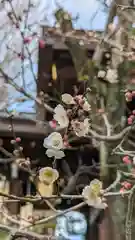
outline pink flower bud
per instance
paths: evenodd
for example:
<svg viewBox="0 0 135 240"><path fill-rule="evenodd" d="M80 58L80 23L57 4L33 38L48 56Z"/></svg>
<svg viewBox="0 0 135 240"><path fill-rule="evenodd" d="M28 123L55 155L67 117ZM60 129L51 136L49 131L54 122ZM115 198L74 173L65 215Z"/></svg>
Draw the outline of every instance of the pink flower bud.
<svg viewBox="0 0 135 240"><path fill-rule="evenodd" d="M121 184L124 188L129 189L132 187L132 184L126 181L122 182Z"/></svg>
<svg viewBox="0 0 135 240"><path fill-rule="evenodd" d="M128 119L128 123L130 126L133 122L133 120L130 116Z"/></svg>
<svg viewBox="0 0 135 240"><path fill-rule="evenodd" d="M135 115L135 110L132 111L133 115Z"/></svg>
<svg viewBox="0 0 135 240"><path fill-rule="evenodd" d="M131 161L128 156L124 156L123 158L123 162L126 164L131 164Z"/></svg>
<svg viewBox="0 0 135 240"><path fill-rule="evenodd" d="M16 140L17 143L21 142L21 138L19 137L17 137Z"/></svg>
<svg viewBox="0 0 135 240"><path fill-rule="evenodd" d="M39 46L40 48L44 48L45 46L45 41L43 40L39 40Z"/></svg>
<svg viewBox="0 0 135 240"><path fill-rule="evenodd" d="M49 124L52 128L56 128L57 124L55 120L53 120L49 122Z"/></svg>
<svg viewBox="0 0 135 240"><path fill-rule="evenodd" d="M133 121L135 118L135 116L134 115L130 115L130 117Z"/></svg>

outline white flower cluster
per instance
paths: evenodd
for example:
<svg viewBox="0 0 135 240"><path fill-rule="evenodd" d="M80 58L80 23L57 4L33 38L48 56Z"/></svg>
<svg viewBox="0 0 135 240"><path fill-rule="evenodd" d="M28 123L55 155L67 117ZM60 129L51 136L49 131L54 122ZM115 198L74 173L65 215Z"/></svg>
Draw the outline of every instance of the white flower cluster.
<svg viewBox="0 0 135 240"><path fill-rule="evenodd" d="M69 94L65 93L61 97L63 105L59 104L55 107L53 116L53 120L50 122L50 126L55 129L58 124L61 128L63 128L68 134L68 130L70 127L70 129L75 135L79 137L83 137L87 135L89 132L90 125L89 120L89 118L87 117L91 110L91 107L86 98L81 95L76 95L78 96L73 97ZM65 155L63 150L65 145L67 146L69 144L64 144L63 138L61 134L57 132L52 132L48 137L44 139L44 147L47 148L46 155L51 158L53 157L56 159L60 159L64 157Z"/></svg>
<svg viewBox="0 0 135 240"><path fill-rule="evenodd" d="M78 137L82 137L87 135L89 131L90 124L89 123L89 119L87 118L82 122L77 121L79 120L72 120L71 123L73 130Z"/></svg>
<svg viewBox="0 0 135 240"><path fill-rule="evenodd" d="M94 208L98 208L105 209L107 206L106 202L105 204L105 200L106 199L102 198L101 194L103 190L102 187L102 182L97 179L95 179L90 182L90 185L84 187L86 188L83 189L82 196L83 196L85 200L88 205L94 207Z"/></svg>

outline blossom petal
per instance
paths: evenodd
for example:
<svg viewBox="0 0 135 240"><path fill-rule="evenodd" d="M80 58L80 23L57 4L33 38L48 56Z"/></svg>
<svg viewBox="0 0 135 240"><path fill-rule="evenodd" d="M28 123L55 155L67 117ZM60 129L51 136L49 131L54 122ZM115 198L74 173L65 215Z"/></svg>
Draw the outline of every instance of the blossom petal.
<svg viewBox="0 0 135 240"><path fill-rule="evenodd" d="M53 185L51 184L52 185L47 185L42 182L39 181L37 185L39 193L40 193L42 197L48 197L52 196L53 190Z"/></svg>
<svg viewBox="0 0 135 240"><path fill-rule="evenodd" d="M49 158L51 158L55 156L55 152L57 152L53 149L47 149L46 154Z"/></svg>
<svg viewBox="0 0 135 240"><path fill-rule="evenodd" d="M95 208L100 209L106 209L108 207L107 203L103 202L99 203L101 204L94 205Z"/></svg>
<svg viewBox="0 0 135 240"><path fill-rule="evenodd" d="M68 127L69 123L69 119L68 118L67 113L62 105L58 104L54 110L54 114L55 113L53 117L58 123L61 127L65 128Z"/></svg>
<svg viewBox="0 0 135 240"><path fill-rule="evenodd" d="M57 180L59 176L59 174L57 170L50 167L43 167L45 168L41 168L39 172L39 179L41 182L45 182L47 184L51 184Z"/></svg>
<svg viewBox="0 0 135 240"><path fill-rule="evenodd" d="M82 196L83 196L86 202L89 206L92 206L96 208L102 208L104 209L108 206L106 205L108 204L104 203L104 199L100 197L100 195L102 188L102 182L100 180L96 179L95 179L90 182L90 185L86 186L85 187L82 192Z"/></svg>
<svg viewBox="0 0 135 240"><path fill-rule="evenodd" d="M101 198L97 197L94 201L94 199L86 199L86 204L87 202L88 206L92 206L96 208L102 208L100 207L102 203L102 202Z"/></svg>
<svg viewBox="0 0 135 240"><path fill-rule="evenodd" d="M65 155L63 151L51 149L47 149L46 154L49 158L55 157L53 158L57 159L60 159L64 157Z"/></svg>
<svg viewBox="0 0 135 240"><path fill-rule="evenodd" d="M66 154L62 151L56 151L55 154L55 159L60 159L64 157L65 155Z"/></svg>
<svg viewBox="0 0 135 240"><path fill-rule="evenodd" d="M70 94L64 93L66 94L62 94L62 100L65 104L70 105L71 104L75 104L75 102L73 98Z"/></svg>
<svg viewBox="0 0 135 240"><path fill-rule="evenodd" d="M85 196L88 196L89 195L90 187L91 186L85 186L85 187L82 192L82 195L85 199Z"/></svg>
<svg viewBox="0 0 135 240"><path fill-rule="evenodd" d="M92 109L91 108L90 104L86 101L85 102L82 107L83 107L83 109L84 111L88 112Z"/></svg>
<svg viewBox="0 0 135 240"><path fill-rule="evenodd" d="M50 148L56 150L62 149L64 147L63 140L61 134L57 132L55 132L51 133L46 139L45 137L43 145L45 148Z"/></svg>
<svg viewBox="0 0 135 240"><path fill-rule="evenodd" d="M92 191L93 191L97 194L99 194L103 186L102 187L102 182L101 181L97 179L93 179L90 183L90 189L92 189Z"/></svg>
<svg viewBox="0 0 135 240"><path fill-rule="evenodd" d="M60 104L59 104L55 107L54 112L54 113L58 114L57 113L61 114L61 112L65 113L65 111L64 107Z"/></svg>

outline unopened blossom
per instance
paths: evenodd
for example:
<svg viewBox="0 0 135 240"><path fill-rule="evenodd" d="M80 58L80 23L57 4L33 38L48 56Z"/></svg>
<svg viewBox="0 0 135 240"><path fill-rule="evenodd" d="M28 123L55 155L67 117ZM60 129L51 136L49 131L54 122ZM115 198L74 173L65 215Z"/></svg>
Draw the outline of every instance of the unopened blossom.
<svg viewBox="0 0 135 240"><path fill-rule="evenodd" d="M53 120L49 122L49 124L51 128L56 128L57 124L58 123L54 120Z"/></svg>
<svg viewBox="0 0 135 240"><path fill-rule="evenodd" d="M82 192L82 196L83 196L86 202L89 206L92 206L96 208L101 208L105 209L107 206L107 204L103 202L103 200L101 196L101 193L103 189L102 188L102 182L97 179L95 179L90 182L90 185L85 186L85 187Z"/></svg>
<svg viewBox="0 0 135 240"><path fill-rule="evenodd" d="M100 70L98 73L98 78L104 78L106 74L107 73L103 70Z"/></svg>
<svg viewBox="0 0 135 240"><path fill-rule="evenodd" d="M79 120L72 120L71 123L73 130L78 137L82 137L87 135L89 131L90 126L89 119L87 118L82 122L77 121Z"/></svg>
<svg viewBox="0 0 135 240"><path fill-rule="evenodd" d="M76 104L75 103L74 99L70 94L64 93L66 94L62 94L62 99L63 103L67 104L68 105Z"/></svg>
<svg viewBox="0 0 135 240"><path fill-rule="evenodd" d="M41 168L39 171L39 179L41 182L45 182L43 183L50 185L48 184L52 184L58 179L59 175L58 171L57 170L50 167L43 167L45 168Z"/></svg>
<svg viewBox="0 0 135 240"><path fill-rule="evenodd" d="M118 74L116 69L108 69L106 76L106 80L111 83L117 83L118 81Z"/></svg>
<svg viewBox="0 0 135 240"><path fill-rule="evenodd" d="M41 39L40 38L39 43L40 48L44 48L45 46L45 41Z"/></svg>
<svg viewBox="0 0 135 240"><path fill-rule="evenodd" d="M130 117L129 116L128 120L127 120L129 125L131 125L133 123L133 119Z"/></svg>
<svg viewBox="0 0 135 240"><path fill-rule="evenodd" d="M132 186L132 184L126 181L125 181L120 184L126 189L130 189Z"/></svg>
<svg viewBox="0 0 135 240"><path fill-rule="evenodd" d="M126 164L131 164L131 160L130 160L129 156L124 156L123 158L123 162Z"/></svg>
<svg viewBox="0 0 135 240"><path fill-rule="evenodd" d="M62 105L59 104L55 107L54 112L54 117L53 115L54 120L56 120L60 126L64 128L68 127L69 123L69 121L66 110L64 108Z"/></svg>
<svg viewBox="0 0 135 240"><path fill-rule="evenodd" d="M63 151L62 150L64 147L63 140L61 134L57 132L55 132L51 133L46 139L45 137L43 145L46 149L47 147L46 155L47 153L47 156L51 158L52 157L54 157L56 159L60 159L64 157L65 155Z"/></svg>

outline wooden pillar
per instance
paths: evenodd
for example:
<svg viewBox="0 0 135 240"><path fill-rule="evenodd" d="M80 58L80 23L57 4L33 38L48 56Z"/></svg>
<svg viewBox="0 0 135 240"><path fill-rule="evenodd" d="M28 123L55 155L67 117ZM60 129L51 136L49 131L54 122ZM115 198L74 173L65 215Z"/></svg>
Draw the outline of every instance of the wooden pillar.
<svg viewBox="0 0 135 240"><path fill-rule="evenodd" d="M37 96L42 91L45 93L49 92L48 91L49 83L51 79L51 70L52 62L53 52L53 48L51 44L46 44L44 48L41 48L39 45L39 53L38 70L38 74L37 91ZM45 118L45 110L42 106L41 108L38 104L37 109L37 119L40 120L44 120Z"/></svg>

